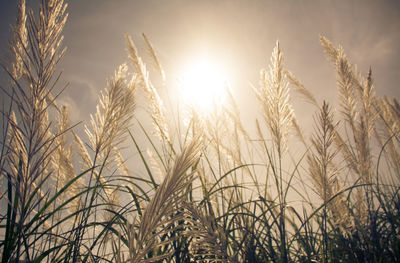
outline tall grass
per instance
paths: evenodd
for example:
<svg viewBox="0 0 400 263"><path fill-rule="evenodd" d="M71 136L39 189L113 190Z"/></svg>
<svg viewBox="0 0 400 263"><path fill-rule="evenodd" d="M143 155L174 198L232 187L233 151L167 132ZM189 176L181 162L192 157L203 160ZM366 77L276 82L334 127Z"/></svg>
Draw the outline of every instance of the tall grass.
<svg viewBox="0 0 400 263"><path fill-rule="evenodd" d="M341 47L336 47L322 36L320 42L337 73L337 86L340 101L337 112L329 102L319 103L297 78L285 68L282 50L278 42L273 50L269 67L260 71L260 84L252 89L260 107L260 114L255 114L255 128L245 127L240 118L240 112L232 93L228 92L227 101L205 117L194 108L180 109L191 113L186 120L165 105L132 38L126 36L129 65L123 63L109 79L89 124L85 126L86 138L78 136L79 124L70 124L67 107L56 102L65 87L56 66L64 54L62 31L67 19L66 6L62 0L42 0L37 13L26 9L24 0L20 0L10 48L14 60L1 66L9 76L7 88L2 88L2 95L9 97L10 105L2 105L3 137L1 144L1 238L1 262L342 262L398 262L400 258L400 201L399 194L400 166L399 159L400 105L397 99L381 98L376 95L371 69L364 78L349 61ZM306 138L290 103L290 94L298 92L315 106L313 134ZM145 94L147 110L146 116L153 124L149 126L135 112L138 90ZM164 84L166 76L149 38L143 34L143 39ZM137 151L137 159L124 159L123 150L127 145ZM301 154L293 142L293 133L302 142ZM142 166L133 171L127 163L132 161Z"/></svg>

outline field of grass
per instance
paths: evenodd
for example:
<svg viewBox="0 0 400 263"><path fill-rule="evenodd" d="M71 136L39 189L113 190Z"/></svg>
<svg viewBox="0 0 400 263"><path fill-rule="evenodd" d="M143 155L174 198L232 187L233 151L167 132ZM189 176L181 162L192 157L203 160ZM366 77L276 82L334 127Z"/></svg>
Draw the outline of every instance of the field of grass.
<svg viewBox="0 0 400 263"><path fill-rule="evenodd" d="M8 75L9 87L2 87L1 95L11 103L2 106L2 134L0 162L0 246L1 262L310 262L400 262L400 102L396 99L376 96L372 71L363 77L347 58L342 47L321 36L320 42L337 75L337 87L340 103L336 112L328 101L319 102L284 65L283 53L278 42L272 52L270 64L260 71L259 85L254 87L254 101L260 105L260 111L254 114L254 128L243 125L234 96L228 92L226 101L207 116L188 106L185 110L188 116L167 110L131 37L126 35L129 64L122 64L109 79L99 98L97 109L88 125L70 123L67 106L58 104L60 75L57 65L64 54L62 31L67 20L66 5L62 0L43 0L37 13L25 10L25 0L20 0L11 48L13 62L0 65ZM315 106L313 136L306 137L290 103L291 93L296 93ZM146 125L135 118L138 91L147 97L147 117L153 126ZM148 38L143 34L145 44L163 79L167 77ZM133 149L138 154L128 160L122 154L125 147ZM84 126L87 137L82 138L77 131ZM135 172L127 162L134 162L140 166Z"/></svg>

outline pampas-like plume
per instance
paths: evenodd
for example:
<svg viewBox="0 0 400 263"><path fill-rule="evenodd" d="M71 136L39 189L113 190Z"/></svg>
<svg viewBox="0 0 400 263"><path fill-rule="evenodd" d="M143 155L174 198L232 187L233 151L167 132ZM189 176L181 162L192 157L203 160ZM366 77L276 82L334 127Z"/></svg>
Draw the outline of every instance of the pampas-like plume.
<svg viewBox="0 0 400 263"><path fill-rule="evenodd" d="M329 57L335 64L338 76L337 84L340 97L340 103L345 120L350 127L353 137L349 138L349 143L346 143L344 139L337 132L336 137L337 145L340 147L349 167L355 174L361 178L361 182L367 184L372 184L372 163L370 144L372 131L374 130L375 120L377 115L376 110L373 110L373 105L376 105L376 99L372 82L372 74L370 69L366 81L362 82L353 69L353 67L348 60L341 46L336 49L330 41L321 36L321 43Z"/></svg>
<svg viewBox="0 0 400 263"><path fill-rule="evenodd" d="M91 115L91 130L86 125L85 129L90 141L90 146L94 152L94 157L93 162L79 137L75 135L75 140L81 150L81 155L85 165L89 168L95 167L98 163L107 168L112 161L115 161L115 158L109 158L115 156L114 148L118 151L118 147L122 144L126 137L130 123L133 117L136 103L135 96L138 83L137 75L135 75L129 80L127 76L127 66L123 63L116 71L114 76L108 81L106 90L101 93L95 116ZM113 210L115 204L119 202L118 193L108 185L107 178L103 177L102 169L99 171L92 169L93 173L96 177L99 184L103 187L110 209Z"/></svg>
<svg viewBox="0 0 400 263"><path fill-rule="evenodd" d="M56 76L56 66L64 53L61 34L67 18L65 12L66 6L62 0L40 1L39 15L38 19L32 10L26 12L25 1L18 1L17 24L14 29L14 37L11 48L16 60L12 65L11 69L1 65L11 78L12 96L5 92L12 100L14 111L8 118L10 130L8 135L10 139L7 143L6 148L9 154L7 172L9 186L7 190L10 198L14 192L16 197L8 199L9 204L14 203L14 222L9 221L11 217L7 217L7 224L11 223L19 226L12 229L12 241L7 240L11 245L4 249L8 253L3 253L3 261L8 262L11 256L17 256L16 261L24 258L29 262L33 260L41 241L31 232L41 228L42 235L53 234L47 218L42 219L44 213L52 214L51 207L45 204L54 192L51 182L52 176L56 174L50 169L53 155L57 149L56 141L57 135L52 133L53 126L49 119L49 109L51 94L60 76ZM20 249L24 243L24 250Z"/></svg>
<svg viewBox="0 0 400 263"><path fill-rule="evenodd" d="M292 107L289 102L289 89L287 77L284 70L283 63L283 55L278 41L272 53L269 71L263 69L261 72L260 89L256 90L256 94L262 106L264 119L270 132L277 155L277 159L273 160L268 153L269 163L273 171L275 181L275 185L278 193L280 213L279 218L279 230L281 246L281 259L284 263L288 261L288 256L286 244L286 223L285 214L286 200L282 167L283 156L287 149L287 135L292 127L295 116Z"/></svg>
<svg viewBox="0 0 400 263"><path fill-rule="evenodd" d="M325 52L328 57L328 58L331 62L336 63L337 58L338 56L338 52L331 42L326 38L322 36L320 36L320 42L323 47Z"/></svg>
<svg viewBox="0 0 400 263"><path fill-rule="evenodd" d="M181 154L176 156L173 167L167 173L164 180L156 190L155 194L147 206L141 218L137 230L134 226L130 227L130 233L128 234L129 252L129 257L128 262L133 263L154 261L154 258L145 261L145 256L151 251L163 244L158 237L168 231L168 227L178 220L177 214L181 214L179 209L185 196L184 194L187 188L192 181L194 176L194 171L189 171L198 161L200 148L200 144L198 138L193 138L193 141L184 148ZM161 255L156 259L163 259L169 255ZM170 242L173 240L168 240L165 242Z"/></svg>
<svg viewBox="0 0 400 263"><path fill-rule="evenodd" d="M131 80L127 80L127 67L124 63L118 69L112 79L108 81L108 88L101 94L99 103L97 106L96 114L91 116L91 130L86 126L86 132L89 138L91 146L95 153L107 157L111 150L115 147L122 143L126 137L126 133L129 126L130 122L134 115L135 103L135 94L138 78L134 75Z"/></svg>
<svg viewBox="0 0 400 263"><path fill-rule="evenodd" d="M295 89L294 90L300 94L309 102L315 106L319 107L318 106L318 104L313 94L307 89L304 86L294 75L294 74L289 71L286 70L285 73L290 83L295 86Z"/></svg>
<svg viewBox="0 0 400 263"><path fill-rule="evenodd" d="M13 82L13 102L16 106L16 114L12 116L15 120L10 120L11 127L19 134L18 142L19 150L26 160L23 169L19 173L20 178L26 184L25 197L31 194L33 185L42 185L50 163L50 156L56 148L54 142L55 136L50 132L51 124L48 118L48 105L47 100L57 79L52 82L55 72L55 67L64 52L61 48L62 38L61 33L67 18L65 11L66 5L61 1L41 1L39 19L35 19L34 14L30 11L27 20L25 8L25 1L19 1L18 6L18 15L17 24L14 30L14 37L12 50L16 57L16 61L11 71L3 67L7 71ZM10 167L19 167L19 156ZM17 124L15 115L20 118ZM9 144L11 151L15 151L11 146Z"/></svg>
<svg viewBox="0 0 400 263"><path fill-rule="evenodd" d="M389 167L393 167L398 180L400 181L400 156L399 145L400 123L400 110L399 103L396 98L391 102L387 97L378 101L377 104L378 105L381 118L379 119L382 124L381 126L382 128L379 132L378 136L383 138L384 141L380 140L381 145L387 154L387 158L390 163Z"/></svg>
<svg viewBox="0 0 400 263"><path fill-rule="evenodd" d="M340 98L341 107L343 108L342 112L345 116L348 123L349 123L353 130L355 130L355 121L357 117L357 110L356 108L357 104L357 100L353 84L354 79L353 72L344 52L342 48L338 48L338 56L336 61L336 65L338 74L338 87Z"/></svg>
<svg viewBox="0 0 400 263"><path fill-rule="evenodd" d="M163 68L153 47L153 46L147 36L143 33L142 35L148 48L148 51L156 66L161 76L163 81L165 81L165 73Z"/></svg>
<svg viewBox="0 0 400 263"><path fill-rule="evenodd" d="M57 148L54 155L52 156L53 168L56 175L57 191L64 186L73 179L76 175L72 161L72 148L67 146L66 136L66 132L69 127L68 112L67 107L63 106L61 109L61 115L58 122L58 132L59 136L55 140L56 145L57 143ZM67 191L63 194L64 199L66 200L75 196L79 194L79 190L82 184L80 180L72 184ZM70 202L68 207L72 213L77 211L79 206L80 198L76 198Z"/></svg>
<svg viewBox="0 0 400 263"><path fill-rule="evenodd" d="M334 200L330 200L342 189L338 189L337 169L333 162L334 158L338 151L334 146L335 130L332 115L328 104L324 101L319 114L315 121L317 125L315 129L315 135L311 138L312 148L307 157L309 168L309 172L317 193L323 201L322 227L323 253L324 261L327 261L328 255L327 251L328 249L328 211L330 211L333 218L332 222L344 231L346 230L349 222L349 212L344 201L341 196L337 196Z"/></svg>
<svg viewBox="0 0 400 263"><path fill-rule="evenodd" d="M309 171L317 192L325 203L333 196L332 181L336 176L336 171L333 164L333 159L337 152L332 149L334 140L334 130L333 117L330 111L329 105L324 101L319 114L316 120L317 126L315 129L315 134L311 140L313 150L308 156Z"/></svg>
<svg viewBox="0 0 400 263"><path fill-rule="evenodd" d="M315 121L317 125L315 129L315 135L311 138L312 148L307 158L309 168L309 172L317 193L332 213L338 225L343 224L348 220L348 214L347 207L344 200L340 196L336 198L329 203L326 203L341 190L342 190L338 180L338 171L334 163L334 159L338 152L338 148L334 148L333 142L334 143L336 134L335 127L338 124L334 124L331 110L328 104L324 102L320 110L320 113Z"/></svg>
<svg viewBox="0 0 400 263"><path fill-rule="evenodd" d="M82 164L85 169L89 169L92 168L93 164L92 158L91 157L88 151L83 142L80 138L76 133L72 131L73 136L74 138L75 144L78 149L78 153L82 160Z"/></svg>
<svg viewBox="0 0 400 263"><path fill-rule="evenodd" d="M352 66L347 59L342 47L340 46L336 49L331 42L324 37L320 37L320 41L329 59L335 64L338 75L338 81L337 79L339 93L340 97L340 102L343 109L342 112L346 119L348 121L352 128L354 128L357 111L356 108L357 100L353 84L354 84L356 78L352 69Z"/></svg>
<svg viewBox="0 0 400 263"><path fill-rule="evenodd" d="M23 75L24 67L23 62L25 54L24 49L27 48L27 39L26 18L27 20L26 11L26 7L25 0L19 0L18 2L17 15L17 19L16 24L14 28L14 41L11 45L11 49L15 57L15 61L12 65L12 71L13 77L17 80Z"/></svg>
<svg viewBox="0 0 400 263"><path fill-rule="evenodd" d="M292 120L294 117L293 109L289 103L289 90L287 78L284 71L283 64L283 57L279 42L277 42L271 57L271 63L269 71L263 69L260 74L261 75L260 88L256 90L256 94L263 108L264 118L274 141L274 144L276 148L280 159L283 153L286 149L286 138L292 126Z"/></svg>
<svg viewBox="0 0 400 263"><path fill-rule="evenodd" d="M8 156L8 161L9 165L12 170L13 174L17 175L19 171L18 170L24 167L27 163L28 159L25 142L24 141L24 137L20 130L18 126L17 119L14 112L11 112L9 119L9 124L8 137L9 139L8 144L10 153Z"/></svg>
<svg viewBox="0 0 400 263"><path fill-rule="evenodd" d="M137 49L132 39L129 35L126 35L129 57L135 67L135 71L140 77L143 85L142 85L146 95L149 101L149 112L156 130L157 135L161 140L165 142L170 143L169 133L164 111L163 103L157 91L151 82L149 78L149 74L147 70L145 65L142 60L139 56ZM155 56L155 53L152 54Z"/></svg>
<svg viewBox="0 0 400 263"><path fill-rule="evenodd" d="M208 215L204 213L198 208L191 203L184 203L184 207L187 215L185 219L189 221L190 228L185 234L193 238L190 249L194 258L201 262L230 262L227 250L228 243L226 239L226 234L222 228L215 222L215 218L211 215Z"/></svg>

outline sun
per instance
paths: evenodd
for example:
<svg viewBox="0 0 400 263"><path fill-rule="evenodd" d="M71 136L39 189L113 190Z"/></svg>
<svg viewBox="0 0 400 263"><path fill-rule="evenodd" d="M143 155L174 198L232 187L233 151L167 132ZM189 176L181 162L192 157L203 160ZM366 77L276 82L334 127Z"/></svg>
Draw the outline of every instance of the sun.
<svg viewBox="0 0 400 263"><path fill-rule="evenodd" d="M226 76L226 74L218 61L205 57L199 58L186 65L181 78L181 95L184 103L192 107L199 112L206 113L223 104L226 96L226 90L228 86L228 82Z"/></svg>

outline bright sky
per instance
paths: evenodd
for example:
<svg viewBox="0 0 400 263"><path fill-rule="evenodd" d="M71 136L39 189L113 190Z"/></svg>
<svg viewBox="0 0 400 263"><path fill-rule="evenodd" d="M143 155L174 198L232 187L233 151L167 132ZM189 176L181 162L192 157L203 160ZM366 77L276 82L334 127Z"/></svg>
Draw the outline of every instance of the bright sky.
<svg viewBox="0 0 400 263"><path fill-rule="evenodd" d="M268 67L270 55L278 38L284 53L286 68L292 72L312 91L319 101L326 99L330 101L337 97L335 86L336 82L333 66L327 60L319 43L319 35L323 35L336 44L342 44L350 60L357 65L360 71L365 74L371 65L373 71L378 94L400 97L398 78L400 70L400 1L317 1L309 0L291 1L253 0L211 1L171 0L167 1L151 0L143 1L69 0L69 18L64 33L68 51L60 66L64 71L63 80L70 83L70 88L63 96L63 101L70 104L74 121L87 119L90 113L94 112L97 95L105 86L105 81L121 63L127 61L124 33L130 34L144 56L145 55L144 42L141 37L141 33L145 33L151 41L167 74L167 86L173 88L179 86L179 79L185 74L181 68L193 62L193 58L205 53L218 64L223 65L222 71L231 84L233 92L244 115L259 110L253 106L255 101L249 84L258 85L259 72L261 68ZM15 0L1 0L0 5L0 30L2 58L6 49L9 24L14 22ZM295 97L293 102L298 116L310 106Z"/></svg>

